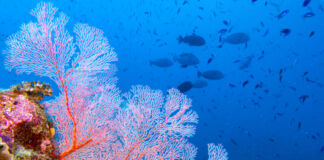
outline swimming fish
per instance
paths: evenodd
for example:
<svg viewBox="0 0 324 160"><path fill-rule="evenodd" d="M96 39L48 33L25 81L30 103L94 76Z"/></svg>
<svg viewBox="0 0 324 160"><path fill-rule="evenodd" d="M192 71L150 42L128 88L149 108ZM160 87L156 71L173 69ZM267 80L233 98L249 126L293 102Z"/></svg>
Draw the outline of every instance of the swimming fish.
<svg viewBox="0 0 324 160"><path fill-rule="evenodd" d="M312 1L310 0L304 0L303 5L301 6L305 7Z"/></svg>
<svg viewBox="0 0 324 160"><path fill-rule="evenodd" d="M177 56L174 56L174 60L180 64L182 64L180 65L184 68L188 66L191 66L196 65L200 63L199 59L193 54L191 53L183 53Z"/></svg>
<svg viewBox="0 0 324 160"><path fill-rule="evenodd" d="M186 81L182 83L176 88L182 93L184 93L190 90L193 86L193 85L191 81Z"/></svg>
<svg viewBox="0 0 324 160"><path fill-rule="evenodd" d="M203 88L207 86L208 86L208 85L207 81L203 80L197 80L193 82L193 88Z"/></svg>
<svg viewBox="0 0 324 160"><path fill-rule="evenodd" d="M285 16L289 13L289 9L287 9L283 11L276 17L279 19L283 18Z"/></svg>
<svg viewBox="0 0 324 160"><path fill-rule="evenodd" d="M209 59L208 58L207 64L211 63L214 58L214 57L213 53Z"/></svg>
<svg viewBox="0 0 324 160"><path fill-rule="evenodd" d="M315 32L316 31L312 31L309 35L309 37L310 37L314 36Z"/></svg>
<svg viewBox="0 0 324 160"><path fill-rule="evenodd" d="M249 35L245 33L241 32L237 32L239 33L235 33L230 35L224 39L225 44L226 43L233 44L238 44L247 43L250 39Z"/></svg>
<svg viewBox="0 0 324 160"><path fill-rule="evenodd" d="M202 76L203 77L210 80L220 80L224 78L224 74L221 72L217 70L207 70L209 71L202 72L198 72L197 74L198 78Z"/></svg>
<svg viewBox="0 0 324 160"><path fill-rule="evenodd" d="M291 30L287 28L284 28L286 29L282 29L280 32L280 35L286 36L290 34L291 32Z"/></svg>
<svg viewBox="0 0 324 160"><path fill-rule="evenodd" d="M168 58L158 58L160 59L150 60L150 62L149 62L151 66L153 65L164 68L169 67L173 65L173 62Z"/></svg>
<svg viewBox="0 0 324 160"><path fill-rule="evenodd" d="M254 57L253 55L247 57L244 59L245 60L241 62L240 66L240 70L242 70L248 68L250 66L251 62Z"/></svg>
<svg viewBox="0 0 324 160"><path fill-rule="evenodd" d="M250 82L247 80L243 82L242 85L244 87Z"/></svg>
<svg viewBox="0 0 324 160"><path fill-rule="evenodd" d="M201 46L205 44L206 43L203 37L200 36L195 34L194 32L192 35L181 37L183 36L179 36L178 38L178 42L181 43L185 43L189 45L190 46Z"/></svg>
<svg viewBox="0 0 324 160"><path fill-rule="evenodd" d="M305 13L303 17L305 18L309 18L315 16L315 13L311 12L306 12L308 13Z"/></svg>

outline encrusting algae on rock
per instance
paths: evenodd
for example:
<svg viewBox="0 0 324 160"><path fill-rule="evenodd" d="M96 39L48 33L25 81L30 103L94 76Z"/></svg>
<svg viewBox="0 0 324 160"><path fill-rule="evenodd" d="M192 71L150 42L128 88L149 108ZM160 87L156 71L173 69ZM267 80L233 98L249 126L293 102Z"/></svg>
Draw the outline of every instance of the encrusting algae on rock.
<svg viewBox="0 0 324 160"><path fill-rule="evenodd" d="M48 160L55 159L54 148L52 141L54 137L55 131L51 122L46 117L43 106L38 103L46 96L52 96L52 90L49 85L39 82L23 82L22 84L11 87L11 90L0 91L0 131L1 145L4 149L0 151L1 157L9 157L9 159L20 160Z"/></svg>

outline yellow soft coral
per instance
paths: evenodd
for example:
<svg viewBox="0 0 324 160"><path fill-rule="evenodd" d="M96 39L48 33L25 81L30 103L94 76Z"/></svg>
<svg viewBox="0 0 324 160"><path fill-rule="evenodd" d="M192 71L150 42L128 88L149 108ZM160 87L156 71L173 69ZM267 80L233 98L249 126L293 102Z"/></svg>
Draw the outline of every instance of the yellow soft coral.
<svg viewBox="0 0 324 160"><path fill-rule="evenodd" d="M0 137L0 160L12 160L12 156L9 152L8 148L9 148L7 144L2 142L2 140Z"/></svg>

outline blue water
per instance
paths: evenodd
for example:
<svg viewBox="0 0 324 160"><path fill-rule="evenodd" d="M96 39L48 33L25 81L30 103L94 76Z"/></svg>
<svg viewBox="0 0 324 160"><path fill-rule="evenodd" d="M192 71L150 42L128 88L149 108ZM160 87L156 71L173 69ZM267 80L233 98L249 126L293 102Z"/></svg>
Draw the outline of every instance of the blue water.
<svg viewBox="0 0 324 160"><path fill-rule="evenodd" d="M118 55L117 68L118 85L123 92L128 91L131 85L140 84L148 85L155 89L165 90L177 86L185 81L194 81L198 79L197 72L214 69L224 72L224 78L220 80L207 80L208 86L200 89L194 88L185 93L193 100L193 109L199 113L199 122L196 135L189 140L198 147L197 159L207 159L207 143L222 143L228 152L230 160L324 160L324 28L324 0L312 0L307 7L302 7L304 0L258 0L254 2L249 0L121 0L52 0L53 4L70 17L68 28L72 32L73 23L81 22L102 29ZM5 41L8 36L16 32L21 24L34 20L29 13L39 1L13 0L0 0L0 47L1 51L6 49ZM149 65L149 61L159 58L171 58L185 52L192 53L200 59L199 65L183 68L176 63L172 67L164 68ZM49 79L25 74L20 75L6 70L1 63L0 68L0 88L7 88L22 81L40 80L50 83L57 95L57 89ZM237 32L244 32L250 36L248 43L239 45L225 44L220 48L219 35L218 31L223 28L232 29L227 35ZM177 42L178 35L190 35L194 32L206 40L206 45L196 47ZM250 55L254 57L245 69L240 69L240 62ZM286 28L290 29L291 33L286 36L281 35L280 31ZM307 19L302 16L307 12L312 12L316 15ZM286 10L290 11L279 20L277 15ZM308 96L304 102L301 101L302 96ZM213 53L214 57L211 62L207 63ZM256 88L256 86L262 82L262 88ZM313 30L315 34L311 38L309 35ZM0 59L3 64L4 57L2 53ZM241 85L248 80L244 87ZM225 26L224 21L230 23ZM282 78L280 82L280 69Z"/></svg>

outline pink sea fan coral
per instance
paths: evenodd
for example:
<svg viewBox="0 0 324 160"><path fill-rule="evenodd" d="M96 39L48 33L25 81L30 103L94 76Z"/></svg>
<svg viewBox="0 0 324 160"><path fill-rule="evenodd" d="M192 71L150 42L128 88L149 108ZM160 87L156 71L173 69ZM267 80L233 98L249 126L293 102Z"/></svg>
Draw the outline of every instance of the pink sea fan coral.
<svg viewBox="0 0 324 160"><path fill-rule="evenodd" d="M76 44L73 43L73 39L64 28L69 18L62 13L56 16L57 8L55 8L49 3L41 3L30 13L37 18L37 23L24 24L19 32L9 38L7 44L9 47L7 51L6 65L8 69L15 69L19 73L35 73L42 76L47 76L56 82L62 94L52 101L45 103L47 111L54 121L57 131L56 133L58 157L62 159L68 157L72 159L80 159L84 158L101 159L104 151L105 153L105 143L109 142L113 134L110 134L112 124L109 120L113 113L113 108L119 106L118 93L111 77L105 78L108 81L104 81L98 74L110 72L114 71L110 63L117 60L116 54L110 47L107 40L103 35L102 31L84 24L79 24L75 25L74 30L76 37Z"/></svg>
<svg viewBox="0 0 324 160"><path fill-rule="evenodd" d="M37 18L37 23L24 24L19 32L9 38L7 42L8 48L6 52L6 65L8 69L15 69L19 73L34 73L41 76L46 76L55 81L62 93L54 99L44 103L47 113L53 122L55 127L56 157L60 159L97 159L110 160L155 159L182 159L189 160L195 158L197 150L193 145L187 142L186 138L193 136L195 132L195 125L198 121L198 115L191 109L191 100L175 89L170 89L165 98L160 90L153 90L146 86L134 86L130 92L121 96L116 86L116 78L113 77L115 69L111 62L117 61L116 54L109 45L101 30L89 26L85 24L78 24L74 26L75 44L73 39L65 29L68 19L62 12L56 17L57 8L48 3L39 3L36 9L32 10L32 15ZM44 151L49 142L43 141L41 146Z"/></svg>
<svg viewBox="0 0 324 160"><path fill-rule="evenodd" d="M115 159L193 159L196 154L196 148L185 140L185 138L194 135L195 129L195 125L198 121L198 115L190 109L191 105L191 100L177 90L173 89L169 89L166 100L160 90L153 90L146 86L134 86L129 93L125 94L127 106L120 110L117 119L119 128L120 144L116 147L121 149L117 149Z"/></svg>
<svg viewBox="0 0 324 160"><path fill-rule="evenodd" d="M217 147L214 143L210 143L209 142L208 147L209 160L228 160L228 154L225 148L220 144L217 145Z"/></svg>

